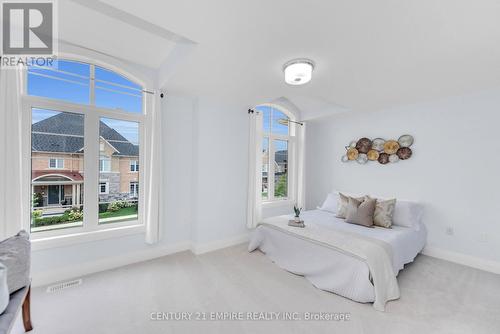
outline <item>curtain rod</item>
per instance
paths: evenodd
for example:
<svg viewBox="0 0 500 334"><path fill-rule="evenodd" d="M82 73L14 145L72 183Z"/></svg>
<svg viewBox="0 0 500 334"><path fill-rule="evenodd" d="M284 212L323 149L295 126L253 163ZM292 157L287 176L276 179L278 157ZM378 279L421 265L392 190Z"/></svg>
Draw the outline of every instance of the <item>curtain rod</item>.
<svg viewBox="0 0 500 334"><path fill-rule="evenodd" d="M288 119L282 119L285 121L290 122L303 126L304 124L303 122L299 122ZM251 109L248 109L248 114L251 114L255 113L255 110Z"/></svg>

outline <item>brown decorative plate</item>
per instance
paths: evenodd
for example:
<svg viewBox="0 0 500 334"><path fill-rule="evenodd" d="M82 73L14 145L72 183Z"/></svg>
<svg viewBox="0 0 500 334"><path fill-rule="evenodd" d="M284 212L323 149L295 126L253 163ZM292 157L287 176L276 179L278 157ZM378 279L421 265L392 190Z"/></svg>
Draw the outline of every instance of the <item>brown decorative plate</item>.
<svg viewBox="0 0 500 334"><path fill-rule="evenodd" d="M379 157L379 152L377 150L373 149L369 150L367 154L368 160L372 161L376 161Z"/></svg>
<svg viewBox="0 0 500 334"><path fill-rule="evenodd" d="M383 152L384 148L385 140L381 138L375 138L372 142L372 149L373 149L379 152Z"/></svg>
<svg viewBox="0 0 500 334"><path fill-rule="evenodd" d="M379 163L381 164L385 164L389 163L389 154L385 153L380 153L378 160Z"/></svg>
<svg viewBox="0 0 500 334"><path fill-rule="evenodd" d="M384 147L384 152L390 155L391 154L395 154L400 147L398 142L394 140L389 140L385 142Z"/></svg>
<svg viewBox="0 0 500 334"><path fill-rule="evenodd" d="M356 145L356 149L357 149L359 153L363 153L365 154L370 150L372 145L372 141L369 139L365 137L360 139L359 139Z"/></svg>
<svg viewBox="0 0 500 334"><path fill-rule="evenodd" d="M399 137L398 142L401 148L402 147L409 147L413 144L414 140L413 136L409 135L403 135Z"/></svg>
<svg viewBox="0 0 500 334"><path fill-rule="evenodd" d="M412 150L408 147L401 147L403 148L399 148L396 154L402 160L404 160L409 159L412 155Z"/></svg>
<svg viewBox="0 0 500 334"><path fill-rule="evenodd" d="M347 156L348 160L356 160L358 157L359 153L357 149L355 148L351 148L347 150Z"/></svg>

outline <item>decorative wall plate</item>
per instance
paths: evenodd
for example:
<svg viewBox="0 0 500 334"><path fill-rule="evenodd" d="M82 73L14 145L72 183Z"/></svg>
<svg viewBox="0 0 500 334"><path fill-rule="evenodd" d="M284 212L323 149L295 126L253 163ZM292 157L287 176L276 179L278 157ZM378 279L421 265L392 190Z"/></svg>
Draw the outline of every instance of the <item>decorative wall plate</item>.
<svg viewBox="0 0 500 334"><path fill-rule="evenodd" d="M384 152L390 155L391 154L395 154L399 148L400 147L398 142L394 140L389 140L385 142L384 147Z"/></svg>
<svg viewBox="0 0 500 334"><path fill-rule="evenodd" d="M372 149L373 149L379 152L383 152L384 148L385 140L381 138L375 138L372 142Z"/></svg>
<svg viewBox="0 0 500 334"><path fill-rule="evenodd" d="M402 147L409 147L413 144L414 140L413 136L409 135L403 135L399 137L398 142L401 148Z"/></svg>
<svg viewBox="0 0 500 334"><path fill-rule="evenodd" d="M345 146L346 152L341 158L341 161L345 163L352 161L356 161L361 164L365 164L369 161L377 161L381 164L395 163L401 160L408 160L412 155L412 149L408 148L415 142L413 136L405 134L399 137L398 140L386 140L382 138L376 138L372 140L366 137L363 137L356 141L356 140L351 141L348 146Z"/></svg>
<svg viewBox="0 0 500 334"><path fill-rule="evenodd" d="M350 148L347 150L347 154L348 160L356 160L358 157L359 153L357 149L355 148Z"/></svg>
<svg viewBox="0 0 500 334"><path fill-rule="evenodd" d="M367 154L368 160L372 161L376 161L377 160L379 156L379 152L377 150L373 149L372 149L370 150L369 150Z"/></svg>
<svg viewBox="0 0 500 334"><path fill-rule="evenodd" d="M356 149L357 149L359 153L363 153L365 154L370 150L372 145L372 141L369 139L365 137L360 139L359 139L356 145Z"/></svg>
<svg viewBox="0 0 500 334"><path fill-rule="evenodd" d="M362 153L360 154L359 154L357 159L356 160L357 162L361 164L365 164L368 160L368 158L366 154Z"/></svg>
<svg viewBox="0 0 500 334"><path fill-rule="evenodd" d="M412 155L412 150L408 147L403 147L399 149L398 149L397 153L396 153L398 157L402 160L404 160L409 159Z"/></svg>
<svg viewBox="0 0 500 334"><path fill-rule="evenodd" d="M385 153L380 153L378 160L379 163L381 164L385 164L389 163L389 154Z"/></svg>

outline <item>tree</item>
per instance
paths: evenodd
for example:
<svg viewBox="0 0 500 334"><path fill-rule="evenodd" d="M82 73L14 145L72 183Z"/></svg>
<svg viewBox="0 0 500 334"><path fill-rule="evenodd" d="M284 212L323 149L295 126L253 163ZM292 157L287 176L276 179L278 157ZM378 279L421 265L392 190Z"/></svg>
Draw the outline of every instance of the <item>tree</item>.
<svg viewBox="0 0 500 334"><path fill-rule="evenodd" d="M287 195L287 174L283 174L281 175L280 175L275 188L275 192L274 196L277 197L286 197Z"/></svg>

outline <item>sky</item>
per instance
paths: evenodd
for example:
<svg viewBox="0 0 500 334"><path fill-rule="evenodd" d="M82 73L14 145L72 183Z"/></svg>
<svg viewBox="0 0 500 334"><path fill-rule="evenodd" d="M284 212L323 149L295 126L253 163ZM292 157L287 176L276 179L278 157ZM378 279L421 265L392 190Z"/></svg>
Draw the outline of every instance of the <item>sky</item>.
<svg viewBox="0 0 500 334"><path fill-rule="evenodd" d="M28 94L62 100L80 104L89 104L90 99L89 88L90 65L76 62L60 61L55 65L60 72L56 72L50 69L30 68L28 75ZM95 95L95 104L99 107L114 109L118 108L128 112L142 113L142 98L141 87L118 74L96 66L95 71L96 86ZM139 141L138 124L134 122L122 121L111 119L100 119L106 124L117 131L133 144L138 145ZM57 114L58 112L33 108L32 117L32 124ZM63 80L59 80L40 75L49 75ZM120 92L112 92L105 89L112 89Z"/></svg>
<svg viewBox="0 0 500 334"><path fill-rule="evenodd" d="M289 135L289 127L279 122L280 119L289 119L284 113L280 111L275 108L268 106L259 106L255 108L255 109L263 113L263 129L265 133L270 131L272 125L272 133L276 134ZM275 147L275 151L283 150L287 150L287 142L282 140L275 140L274 143ZM267 146L266 141L263 141L263 145Z"/></svg>

